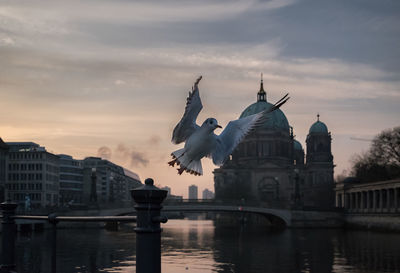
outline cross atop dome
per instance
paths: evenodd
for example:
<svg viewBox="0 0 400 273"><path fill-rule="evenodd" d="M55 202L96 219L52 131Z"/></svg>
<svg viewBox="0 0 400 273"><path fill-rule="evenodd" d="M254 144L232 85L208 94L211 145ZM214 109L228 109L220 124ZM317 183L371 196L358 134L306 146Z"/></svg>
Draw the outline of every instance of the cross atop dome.
<svg viewBox="0 0 400 273"><path fill-rule="evenodd" d="M263 82L263 73L261 73L261 77L260 88L259 92L257 94L257 101L266 101L266 92L264 91Z"/></svg>

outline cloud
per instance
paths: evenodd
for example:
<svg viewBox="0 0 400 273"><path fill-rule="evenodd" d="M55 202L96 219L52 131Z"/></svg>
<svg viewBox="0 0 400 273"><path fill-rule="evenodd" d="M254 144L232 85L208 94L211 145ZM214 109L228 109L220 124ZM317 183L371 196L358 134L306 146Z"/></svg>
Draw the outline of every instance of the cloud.
<svg viewBox="0 0 400 273"><path fill-rule="evenodd" d="M132 168L135 167L146 167L150 161L147 156L143 153L136 150L132 148L128 148L125 144L119 143L113 152L108 146L103 146L98 149L97 155L102 158L110 161L114 161L118 164L122 164L124 166Z"/></svg>
<svg viewBox="0 0 400 273"><path fill-rule="evenodd" d="M148 165L149 161L144 154L139 152L133 151L132 150L130 154L131 158L131 166L133 167L137 167L141 166L145 167Z"/></svg>
<svg viewBox="0 0 400 273"><path fill-rule="evenodd" d="M127 84L126 83L125 81L121 80L117 80L113 83L118 86L123 85Z"/></svg>
<svg viewBox="0 0 400 273"><path fill-rule="evenodd" d="M115 150L115 157L120 161L125 161L125 165L129 165L131 167L141 167L139 166L145 167L148 165L149 161L144 153L136 151L136 150L129 148L123 144L118 144L117 148Z"/></svg>
<svg viewBox="0 0 400 273"><path fill-rule="evenodd" d="M148 140L148 144L152 145L150 146L155 146L159 145L161 141L161 137L157 135L152 135Z"/></svg>
<svg viewBox="0 0 400 273"><path fill-rule="evenodd" d="M97 156L103 158L101 159L111 160L112 156L112 152L110 148L105 146L103 146L98 149Z"/></svg>

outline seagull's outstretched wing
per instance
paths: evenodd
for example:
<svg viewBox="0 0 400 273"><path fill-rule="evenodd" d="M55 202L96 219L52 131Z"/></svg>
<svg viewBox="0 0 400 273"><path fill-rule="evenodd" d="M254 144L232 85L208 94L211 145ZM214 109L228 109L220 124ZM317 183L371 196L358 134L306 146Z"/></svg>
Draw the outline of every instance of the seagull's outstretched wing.
<svg viewBox="0 0 400 273"><path fill-rule="evenodd" d="M201 101L199 94L198 84L202 78L201 75L196 81L187 99L186 107L183 116L180 121L175 127L173 131L172 139L172 143L178 144L186 140L193 132L199 128L199 127L196 123L197 116L203 107Z"/></svg>
<svg viewBox="0 0 400 273"><path fill-rule="evenodd" d="M234 150L236 147L250 131L265 122L268 118L268 113L275 111L289 99L288 94L287 94L269 109L253 115L233 121L230 121L227 126L224 130L216 139L216 146L212 154L213 163L216 165L222 165L228 157Z"/></svg>

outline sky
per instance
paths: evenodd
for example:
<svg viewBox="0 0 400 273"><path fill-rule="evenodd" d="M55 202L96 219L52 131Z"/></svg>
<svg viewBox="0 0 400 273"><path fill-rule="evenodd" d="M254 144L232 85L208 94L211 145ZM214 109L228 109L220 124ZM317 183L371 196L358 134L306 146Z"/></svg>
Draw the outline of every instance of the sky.
<svg viewBox="0 0 400 273"><path fill-rule="evenodd" d="M268 101L273 103L289 91L291 98L282 108L296 136L305 149L305 138L318 113L332 134L332 146L336 175L350 169L352 156L367 150L371 143L352 138L371 139L382 130L400 125L400 2L395 0L345 0L331 1L271 0L267 1L247 0L194 1L170 0L165 1L93 0L82 1L2 0L0 5L0 137L5 141L33 141L58 154L68 154L79 160L87 156L102 156L137 173L142 180L151 176L157 185L172 187L172 194L187 196L188 185L197 184L201 193L204 188L214 189L212 172L215 167L209 159L203 159L204 176L177 175L177 171L167 165L171 152L183 146L171 144L172 130L183 114L187 95L197 77L201 74L200 93L204 106L197 123L214 116L223 127L231 120L237 119L246 107L255 102L262 72Z"/></svg>

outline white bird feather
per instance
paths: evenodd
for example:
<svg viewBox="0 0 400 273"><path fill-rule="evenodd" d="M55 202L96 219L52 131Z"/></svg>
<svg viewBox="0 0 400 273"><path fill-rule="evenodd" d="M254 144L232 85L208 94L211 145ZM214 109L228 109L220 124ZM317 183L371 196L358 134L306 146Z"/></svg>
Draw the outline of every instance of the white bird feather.
<svg viewBox="0 0 400 273"><path fill-rule="evenodd" d="M201 160L204 157L211 157L215 165L222 165L237 146L249 132L266 121L268 118L268 113L273 112L286 102L289 98L287 94L269 109L256 114L229 122L227 126L220 135L215 135L213 131L217 128L222 128L214 118L207 118L200 127L195 123L198 115L202 109L202 105L199 93L198 85L202 77L200 76L196 81L192 89L188 96L184 114L180 121L173 130L172 139L172 143L177 144L185 142L184 148L174 151L171 155L174 159L167 163L174 168L174 164L181 165L177 172L181 175L185 171L191 174L198 175L203 175Z"/></svg>

